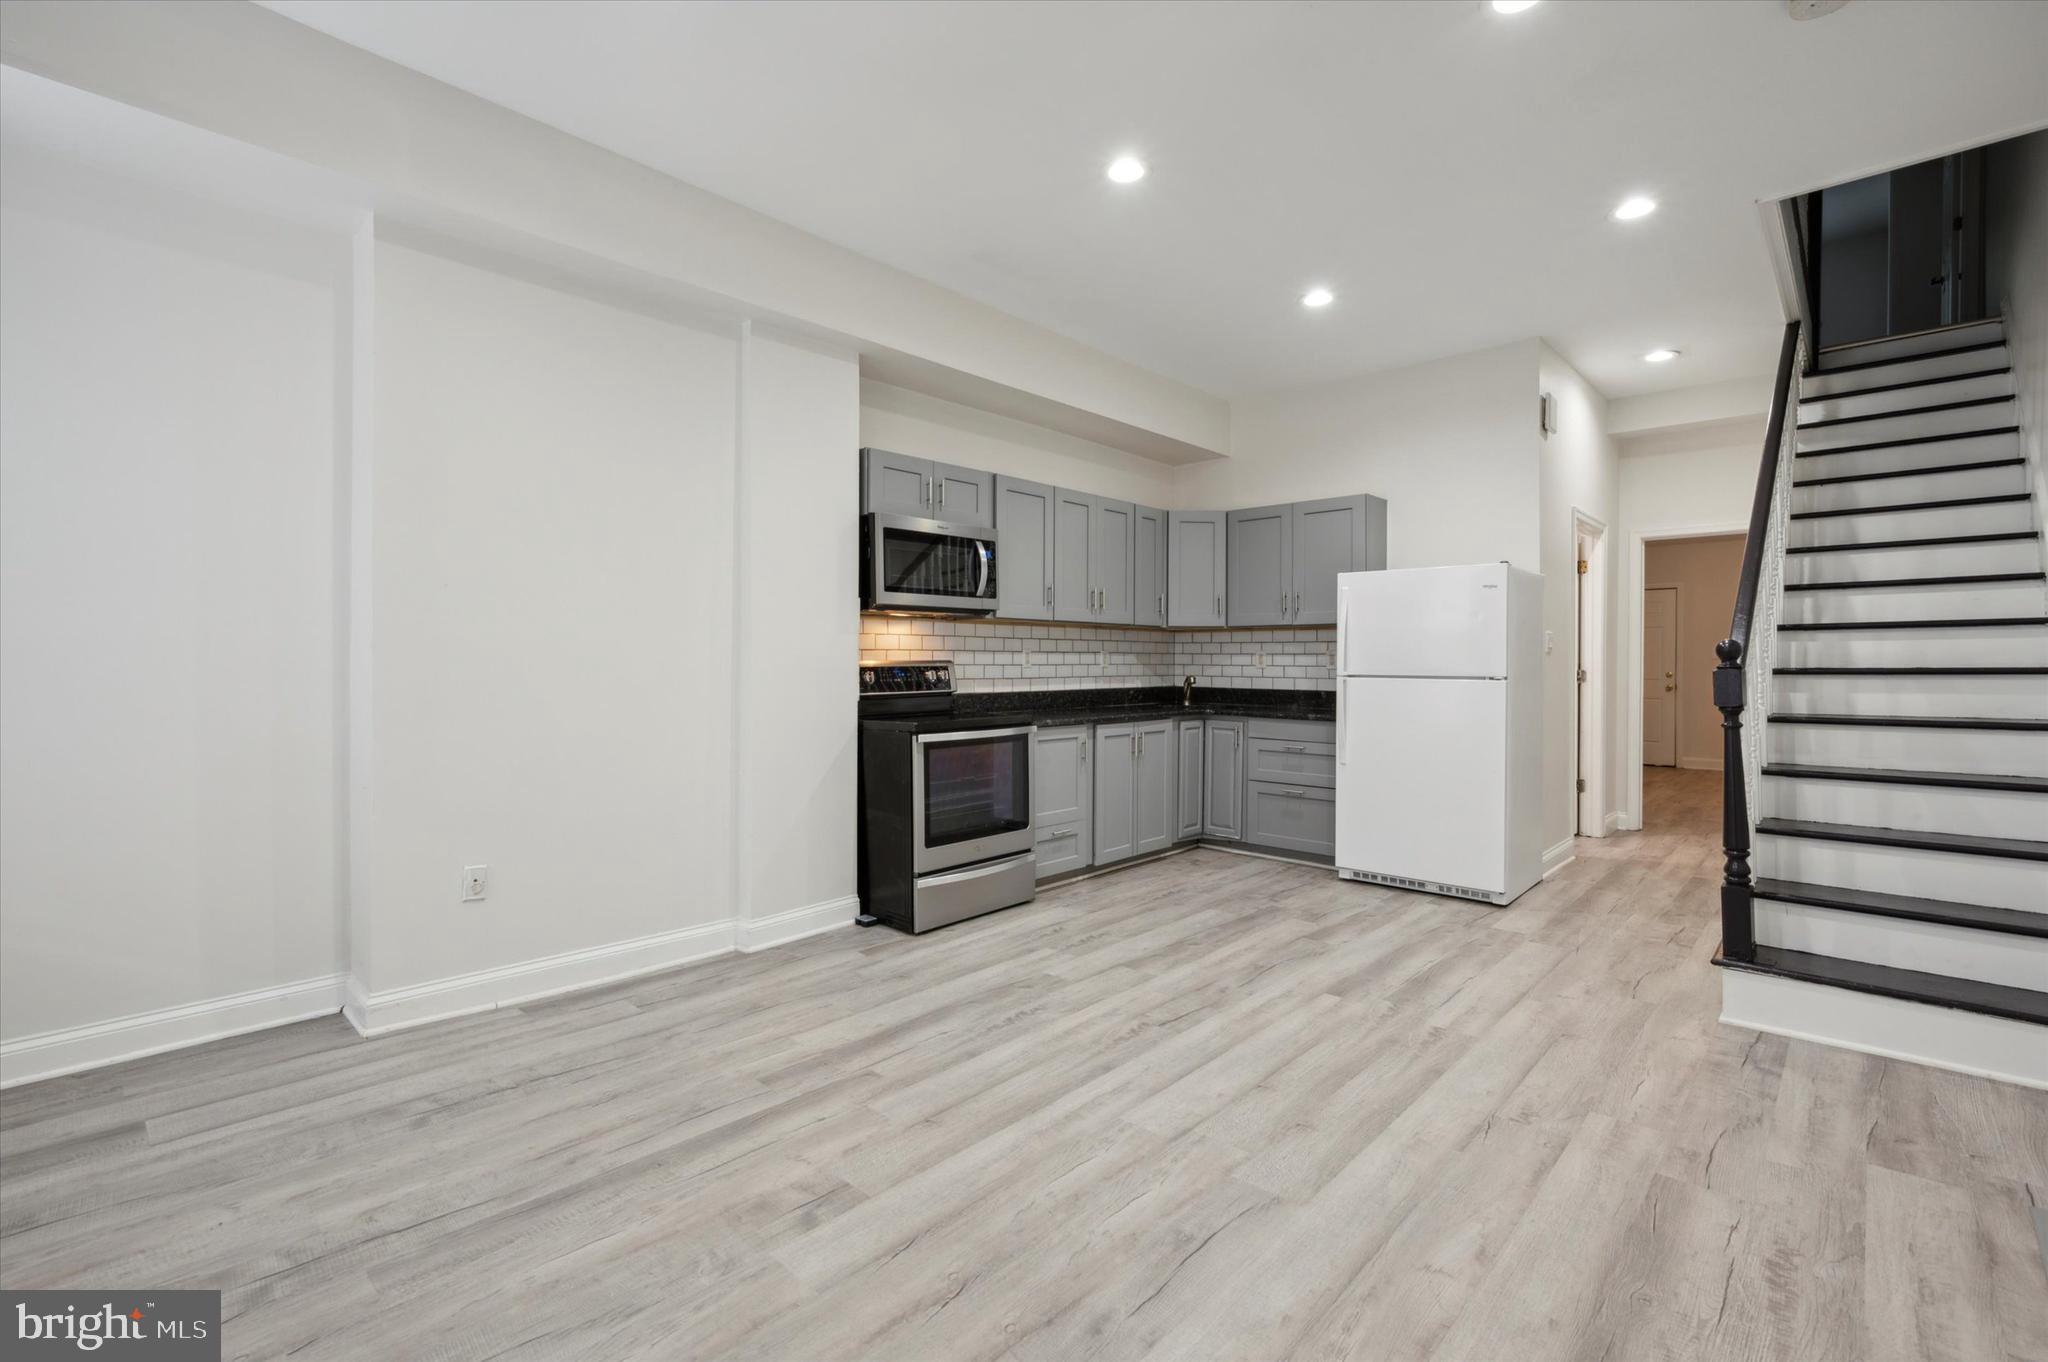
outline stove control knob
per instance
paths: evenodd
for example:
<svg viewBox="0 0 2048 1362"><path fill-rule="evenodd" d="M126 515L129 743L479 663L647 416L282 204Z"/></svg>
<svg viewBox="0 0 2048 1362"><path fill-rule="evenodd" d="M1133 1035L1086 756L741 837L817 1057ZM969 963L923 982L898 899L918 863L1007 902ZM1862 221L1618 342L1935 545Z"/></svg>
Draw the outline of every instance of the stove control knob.
<svg viewBox="0 0 2048 1362"><path fill-rule="evenodd" d="M876 674L872 669L862 671L862 680L864 684L871 686L875 684L876 678Z"/></svg>
<svg viewBox="0 0 2048 1362"><path fill-rule="evenodd" d="M934 683L939 679L940 673L935 669L927 669L924 674L925 680L929 683Z"/></svg>

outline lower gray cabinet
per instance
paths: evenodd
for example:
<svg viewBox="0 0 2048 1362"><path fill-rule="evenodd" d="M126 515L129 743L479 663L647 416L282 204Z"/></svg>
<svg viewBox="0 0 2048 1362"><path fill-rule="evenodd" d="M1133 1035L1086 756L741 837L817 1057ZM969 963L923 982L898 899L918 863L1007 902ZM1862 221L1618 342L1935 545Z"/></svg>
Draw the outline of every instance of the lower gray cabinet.
<svg viewBox="0 0 2048 1362"><path fill-rule="evenodd" d="M1175 779L1177 803L1176 841L1199 838L1203 831L1204 722L1199 719L1182 719L1177 724L1177 754Z"/></svg>
<svg viewBox="0 0 2048 1362"><path fill-rule="evenodd" d="M1133 813L1135 854L1144 854L1168 848L1177 838L1178 802L1175 778L1177 737L1173 720L1161 720L1137 725L1137 744L1133 791Z"/></svg>
<svg viewBox="0 0 2048 1362"><path fill-rule="evenodd" d="M1032 791L1037 877L1041 879L1092 865L1093 795L1090 730L1084 726L1037 730L1033 743Z"/></svg>
<svg viewBox="0 0 2048 1362"><path fill-rule="evenodd" d="M1098 725L1095 730L1094 793L1094 863L1102 866L1128 857L1135 853L1136 830L1134 806L1138 728L1132 724Z"/></svg>
<svg viewBox="0 0 2048 1362"><path fill-rule="evenodd" d="M1221 840L1242 840L1244 836L1243 800L1244 796L1243 761L1245 732L1242 720L1212 720L1205 722L1203 788L1203 837Z"/></svg>
<svg viewBox="0 0 2048 1362"><path fill-rule="evenodd" d="M1334 789L1265 781L1247 781L1245 789L1246 841L1253 845L1323 855L1334 856Z"/></svg>

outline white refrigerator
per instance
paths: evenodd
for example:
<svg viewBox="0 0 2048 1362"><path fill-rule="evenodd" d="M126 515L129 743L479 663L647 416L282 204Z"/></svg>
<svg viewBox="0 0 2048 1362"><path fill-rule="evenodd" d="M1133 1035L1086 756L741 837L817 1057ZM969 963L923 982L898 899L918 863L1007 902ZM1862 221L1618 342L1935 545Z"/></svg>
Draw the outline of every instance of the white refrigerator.
<svg viewBox="0 0 2048 1362"><path fill-rule="evenodd" d="M1541 878L1541 575L1499 564L1357 572L1339 575L1337 697L1336 863L1340 877L1506 905Z"/></svg>

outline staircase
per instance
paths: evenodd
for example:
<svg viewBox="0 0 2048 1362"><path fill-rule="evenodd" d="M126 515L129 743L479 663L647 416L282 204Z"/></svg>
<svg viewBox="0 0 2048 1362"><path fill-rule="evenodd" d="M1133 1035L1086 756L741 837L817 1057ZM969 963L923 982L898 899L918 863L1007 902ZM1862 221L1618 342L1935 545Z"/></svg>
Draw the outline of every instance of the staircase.
<svg viewBox="0 0 2048 1362"><path fill-rule="evenodd" d="M2039 507L2032 505L2002 324L1996 320L1827 350L1797 385L1796 424L1764 714L1753 699L1743 722L1764 724L1761 764L1748 796L1755 812L1750 959L1724 950L1724 1020L2048 1087L2048 601Z"/></svg>

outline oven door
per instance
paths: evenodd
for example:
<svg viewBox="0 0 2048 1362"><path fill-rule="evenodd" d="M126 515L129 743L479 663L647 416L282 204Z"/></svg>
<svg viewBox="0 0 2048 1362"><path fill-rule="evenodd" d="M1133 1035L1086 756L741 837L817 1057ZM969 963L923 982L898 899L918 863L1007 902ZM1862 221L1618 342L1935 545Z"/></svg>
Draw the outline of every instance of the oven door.
<svg viewBox="0 0 2048 1362"><path fill-rule="evenodd" d="M866 608L992 614L996 606L995 532L988 529L958 526L919 518L870 513L864 521L863 604Z"/></svg>
<svg viewBox="0 0 2048 1362"><path fill-rule="evenodd" d="M994 730L919 735L912 767L914 869L918 875L972 864L1031 849L1033 836L1030 779L1030 746L1033 728L1026 726Z"/></svg>

